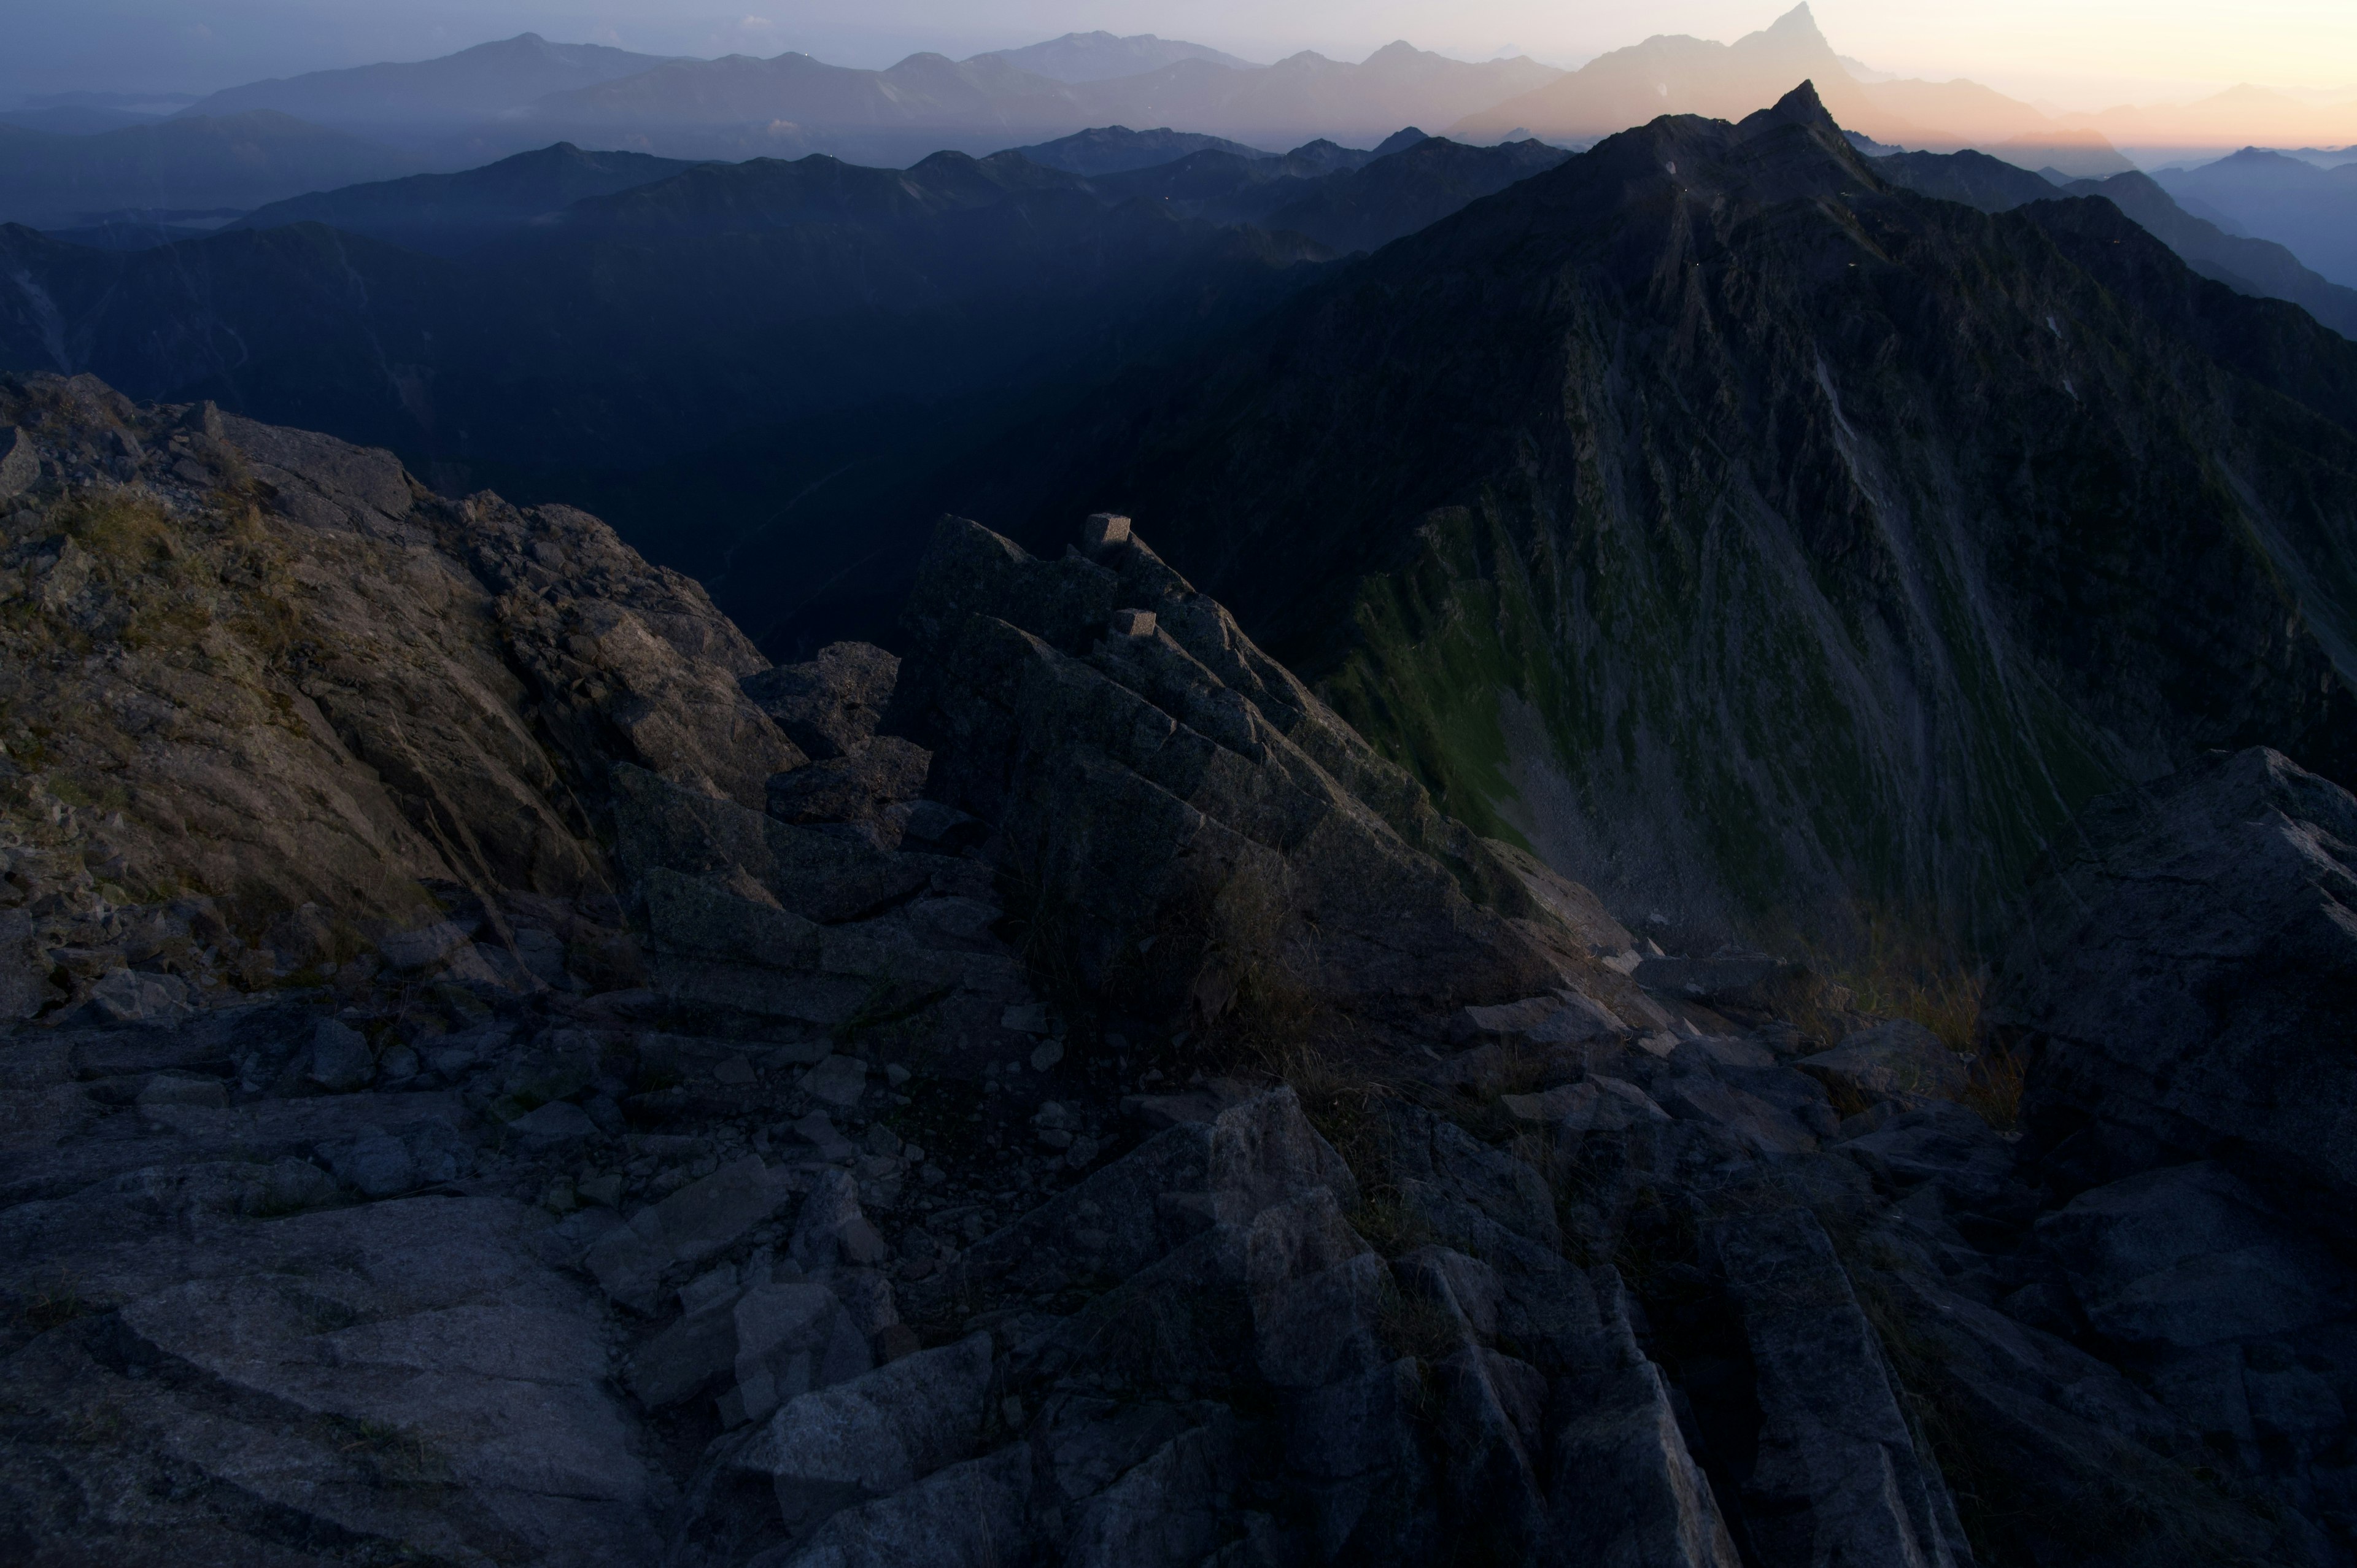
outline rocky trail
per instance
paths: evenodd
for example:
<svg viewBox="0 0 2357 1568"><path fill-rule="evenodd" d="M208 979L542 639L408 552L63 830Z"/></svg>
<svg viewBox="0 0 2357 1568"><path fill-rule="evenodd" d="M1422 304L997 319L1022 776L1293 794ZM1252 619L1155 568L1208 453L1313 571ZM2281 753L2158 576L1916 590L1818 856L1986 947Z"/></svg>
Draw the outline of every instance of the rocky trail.
<svg viewBox="0 0 2357 1568"><path fill-rule="evenodd" d="M1985 1048L2030 1064L2018 1126L1991 1127L1978 1064L1793 965L1748 951L1665 956L1526 854L1458 825L1112 516L1052 561L944 519L908 607L906 655L850 643L772 669L690 581L646 564L585 513L433 496L382 453L48 377L0 388L0 1557L35 1564L1262 1565L1409 1563L1670 1565L2357 1563L2351 1020L2357 1013L2357 800L2264 749L2222 755L2093 811L2054 849L1994 989Z"/></svg>

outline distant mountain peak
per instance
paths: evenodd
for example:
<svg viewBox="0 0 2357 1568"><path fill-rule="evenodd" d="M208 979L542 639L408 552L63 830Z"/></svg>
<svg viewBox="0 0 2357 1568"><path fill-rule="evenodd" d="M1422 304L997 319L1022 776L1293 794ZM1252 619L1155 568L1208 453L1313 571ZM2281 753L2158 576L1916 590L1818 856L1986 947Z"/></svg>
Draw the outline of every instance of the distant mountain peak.
<svg viewBox="0 0 2357 1568"><path fill-rule="evenodd" d="M1760 36L1788 39L1808 39L1823 42L1823 36L1808 4L1804 1L1773 21Z"/></svg>
<svg viewBox="0 0 2357 1568"><path fill-rule="evenodd" d="M1846 135L1824 106L1812 81L1804 81L1769 108L1751 114L1738 124L1738 133L1747 137L1786 124L1799 124L1822 129L1846 145Z"/></svg>

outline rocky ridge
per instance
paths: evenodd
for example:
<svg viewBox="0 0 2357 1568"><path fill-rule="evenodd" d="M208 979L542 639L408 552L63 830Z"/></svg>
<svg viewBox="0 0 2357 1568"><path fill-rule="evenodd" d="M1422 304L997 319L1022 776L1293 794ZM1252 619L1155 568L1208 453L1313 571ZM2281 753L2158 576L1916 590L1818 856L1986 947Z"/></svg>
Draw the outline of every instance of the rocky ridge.
<svg viewBox="0 0 2357 1568"><path fill-rule="evenodd" d="M434 497L383 455L49 378L0 390L5 588L6 1133L0 1140L0 1542L28 1563L1281 1563L1430 1562L1715 1563L2352 1562L2344 1244L2294 1196L2336 1173L2244 1155L2314 1142L2260 1091L2297 1042L2345 1025L2348 943L2349 796L2262 753L2088 821L2083 860L2059 864L1999 1008L2033 1072L2026 1136L1974 1112L1979 1069L1912 1024L1866 1017L1806 971L1750 952L1664 956L1543 865L1459 826L1112 515L1056 560L944 519L909 605L907 658L853 644L770 670L689 582L648 567L583 513ZM2156 911L2192 865L2241 931L2187 974ZM2207 1069L2204 1122L2134 1026L2072 1007L2106 992L2142 996ZM2210 1015L2152 988L2180 973Z"/></svg>

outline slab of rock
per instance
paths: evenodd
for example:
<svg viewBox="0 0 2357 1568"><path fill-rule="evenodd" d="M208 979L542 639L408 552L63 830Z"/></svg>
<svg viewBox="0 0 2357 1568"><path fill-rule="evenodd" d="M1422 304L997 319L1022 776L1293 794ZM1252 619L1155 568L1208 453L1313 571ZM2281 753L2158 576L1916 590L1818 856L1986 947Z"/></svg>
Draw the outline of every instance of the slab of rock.
<svg viewBox="0 0 2357 1568"><path fill-rule="evenodd" d="M737 1386L721 1405L722 1419L729 1425L763 1419L782 1403L809 1391L856 1378L871 1368L872 1355L866 1335L832 1290L816 1283L759 1283L745 1293L732 1307L736 1345L733 1367Z"/></svg>
<svg viewBox="0 0 2357 1568"><path fill-rule="evenodd" d="M797 1079L796 1088L824 1104L840 1109L856 1108L865 1092L870 1069L868 1062L856 1057L837 1053L823 1059Z"/></svg>
<svg viewBox="0 0 2357 1568"><path fill-rule="evenodd" d="M777 1411L755 1438L730 1456L731 1467L770 1477L787 1529L799 1535L837 1511L892 1493L974 1455L985 1419L993 1359L990 1336L977 1333L948 1346L910 1355L842 1383L800 1395Z"/></svg>
<svg viewBox="0 0 2357 1568"><path fill-rule="evenodd" d="M2088 1322L2100 1333L2122 1343L2184 1350L2237 1340L2284 1336L2357 1311L2357 1278L2312 1239L2272 1211L2257 1192L2217 1165L2202 1162L2139 1175L2086 1192L2039 1221L2038 1237L2061 1264Z"/></svg>
<svg viewBox="0 0 2357 1568"><path fill-rule="evenodd" d="M1662 1122L1671 1118L1645 1090L1626 1080L1598 1074L1536 1095L1502 1095L1500 1101L1514 1117L1556 1125L1569 1132L1615 1131L1645 1122Z"/></svg>
<svg viewBox="0 0 2357 1568"><path fill-rule="evenodd" d="M881 820L888 806L919 799L923 793L931 759L929 751L898 736L877 736L855 754L834 757L776 775L768 782L767 808L770 815L788 823L863 822Z"/></svg>
<svg viewBox="0 0 2357 1568"><path fill-rule="evenodd" d="M2169 778L2093 805L2058 842L1990 993L1988 1015L2031 1053L2023 1112L2034 1137L2047 1145L2091 1128L2097 1144L2081 1179L2099 1180L2232 1148L2333 1193L2340 1214L2357 1212L2357 1057L2322 1043L2347 1037L2357 993L2357 798L2269 749L2204 757Z"/></svg>
<svg viewBox="0 0 2357 1568"><path fill-rule="evenodd" d="M494 1198L414 1198L278 1219L255 1234L216 1237L211 1271L136 1296L120 1311L124 1348L135 1364L174 1368L176 1392L131 1419L162 1423L158 1437L187 1469L317 1530L460 1561L494 1558L625 1567L660 1555L651 1519L651 1478L632 1452L627 1423L604 1386L608 1368L601 1323L579 1289L534 1258L529 1238L546 1217Z"/></svg>
<svg viewBox="0 0 2357 1568"><path fill-rule="evenodd" d="M1804 1208L1733 1216L1713 1223L1707 1248L1736 1301L1757 1374L1757 1400L1763 1414L1756 1466L1746 1488L1748 1519L1762 1560L1781 1563L1908 1563L1937 1568L1972 1562L1940 1471L1918 1451L1878 1342L1818 1220Z"/></svg>
<svg viewBox="0 0 2357 1568"><path fill-rule="evenodd" d="M853 755L867 746L890 700L900 661L888 650L865 643L845 640L822 648L813 660L802 663L780 665L743 678L744 691L813 762Z"/></svg>
<svg viewBox="0 0 2357 1568"><path fill-rule="evenodd" d="M907 613L918 646L905 667L891 721L934 752L929 792L996 825L1004 855L1071 917L1072 956L1086 984L1120 986L1132 1005L1168 1016L1224 1012L1247 981L1232 958L1297 968L1301 983L1360 1007L1448 1007L1539 993L1593 966L1578 942L1473 840L1445 833L1413 780L1383 762L1135 540L1118 547L1119 561L1038 560L974 523L945 518L938 528ZM1118 600L1155 610L1161 631L1152 638L1102 635ZM1458 865L1491 903L1474 903L1458 881Z"/></svg>
<svg viewBox="0 0 2357 1568"><path fill-rule="evenodd" d="M748 1155L686 1186L599 1237L587 1251L583 1262L610 1297L645 1315L654 1312L662 1273L674 1263L695 1262L721 1251L791 1201L794 1189L782 1173L770 1171L757 1154Z"/></svg>
<svg viewBox="0 0 2357 1568"><path fill-rule="evenodd" d="M1839 1046L1799 1059L1792 1065L1836 1090L1871 1104L1889 1099L1910 1107L1960 1098L1969 1083L1967 1066L1927 1028L1907 1020L1890 1020L1847 1036Z"/></svg>
<svg viewBox="0 0 2357 1568"><path fill-rule="evenodd" d="M189 1015L191 1009L188 984L175 975L149 973L125 969L114 969L102 976L88 989L89 1003L112 1022L174 1027Z"/></svg>

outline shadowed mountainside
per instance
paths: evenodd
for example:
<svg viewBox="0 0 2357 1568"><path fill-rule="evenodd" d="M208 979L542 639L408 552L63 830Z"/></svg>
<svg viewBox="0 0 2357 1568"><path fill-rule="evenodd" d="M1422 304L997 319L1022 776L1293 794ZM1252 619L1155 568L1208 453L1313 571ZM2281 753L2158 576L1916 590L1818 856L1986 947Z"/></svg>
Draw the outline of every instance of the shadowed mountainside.
<svg viewBox="0 0 2357 1568"><path fill-rule="evenodd" d="M2126 172L2103 179L2074 180L2060 188L2073 196L2102 196L2174 252L2194 271L2248 295L2288 300L2344 337L2357 338L2357 292L2332 283L2307 268L2284 245L2233 234L2180 206L2157 179L2140 172ZM1905 153L1876 160L1875 170L1893 182L1924 194L1996 212L2054 198L2057 187L2048 178L1987 155L1968 150L1953 154Z"/></svg>
<svg viewBox="0 0 2357 1568"><path fill-rule="evenodd" d="M2268 742L2337 779L2356 777L2357 349L2295 309L2203 281L2107 202L2061 199L1993 216L1893 188L1852 149L1806 88L1739 125L1674 116L1613 138L1327 281L1180 384L1139 389L1048 485L1066 510L1082 492L1153 519L1167 553L1470 823L1515 833L1616 903L1698 930L1796 929L1836 941L1849 921L1894 908L1985 930L2052 830L2095 792L2166 770L2207 746Z"/></svg>

